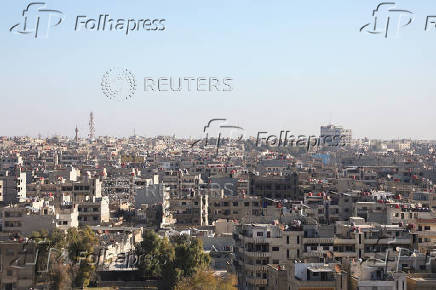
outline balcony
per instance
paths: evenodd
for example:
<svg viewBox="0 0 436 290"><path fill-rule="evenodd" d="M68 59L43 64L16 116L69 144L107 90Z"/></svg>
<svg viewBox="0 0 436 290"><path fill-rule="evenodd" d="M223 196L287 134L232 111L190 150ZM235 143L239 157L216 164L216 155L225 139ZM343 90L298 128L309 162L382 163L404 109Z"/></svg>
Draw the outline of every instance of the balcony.
<svg viewBox="0 0 436 290"><path fill-rule="evenodd" d="M436 247L436 242L422 242L418 244L418 246L423 248L432 247Z"/></svg>
<svg viewBox="0 0 436 290"><path fill-rule="evenodd" d="M354 239L348 239L334 238L333 240L333 244L336 245L352 245L356 243L356 240Z"/></svg>
<svg viewBox="0 0 436 290"><path fill-rule="evenodd" d="M417 233L419 237L423 237L423 236L427 237L431 236L429 237L436 237L436 231L432 231L428 230L426 231L419 231L415 232Z"/></svg>
<svg viewBox="0 0 436 290"><path fill-rule="evenodd" d="M319 243L326 244L333 244L334 240L334 238L304 238L303 241L304 244L321 244Z"/></svg>
<svg viewBox="0 0 436 290"><path fill-rule="evenodd" d="M267 257L271 257L271 253L269 252L253 252L245 251L245 255L248 257L257 258Z"/></svg>
<svg viewBox="0 0 436 290"><path fill-rule="evenodd" d="M270 243L282 238L283 237L249 237L239 234L239 239L245 242L247 242L257 244Z"/></svg>
<svg viewBox="0 0 436 290"><path fill-rule="evenodd" d="M303 254L303 258L316 257L322 257L329 251L325 251L317 250L316 251L312 251L304 252Z"/></svg>

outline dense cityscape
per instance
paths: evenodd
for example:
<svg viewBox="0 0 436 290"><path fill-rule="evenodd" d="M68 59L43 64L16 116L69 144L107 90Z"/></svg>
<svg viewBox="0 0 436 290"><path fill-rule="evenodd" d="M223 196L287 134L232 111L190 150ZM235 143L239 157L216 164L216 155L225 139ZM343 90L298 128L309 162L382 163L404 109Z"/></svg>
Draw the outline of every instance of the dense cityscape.
<svg viewBox="0 0 436 290"><path fill-rule="evenodd" d="M0 230L0 257L1 289L69 289L86 287L100 289L320 289L436 289L436 142L419 140L374 140L352 138L352 131L333 124L320 127L320 136L344 136L342 146L331 146L333 137L315 147L297 146L273 146L269 143L259 144L254 136L227 142L210 136L206 143L172 136L143 137L134 135L128 138L96 137L92 113L89 131L83 134L76 128L74 137L55 136L50 138L0 137Z"/></svg>

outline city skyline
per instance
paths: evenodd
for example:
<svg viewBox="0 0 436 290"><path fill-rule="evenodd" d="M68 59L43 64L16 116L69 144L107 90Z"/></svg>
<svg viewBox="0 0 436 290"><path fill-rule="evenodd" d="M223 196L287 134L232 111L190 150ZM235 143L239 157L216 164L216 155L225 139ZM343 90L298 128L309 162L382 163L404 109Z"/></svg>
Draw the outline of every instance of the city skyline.
<svg viewBox="0 0 436 290"><path fill-rule="evenodd" d="M48 38L36 39L8 31L12 25L20 22L25 2L7 0L3 4L0 35L6 41L0 49L4 65L0 73L3 82L2 101L0 112L1 135L72 135L76 124L82 133L87 126L87 116L91 110L96 114L96 135L130 136L134 127L138 134L150 136L161 135L195 136L201 130L203 122L214 117L225 117L239 124L252 134L259 130L296 130L303 134L317 133L320 125L332 122L353 129L354 136L381 139L411 138L416 139L436 139L436 132L433 127L436 122L433 74L434 68L433 47L436 43L436 31L424 31L427 16L436 13L431 1L400 1L396 6L413 12L414 20L411 25L402 28L398 36L387 39L359 31L362 26L372 20L372 13L380 1L322 2L309 3L280 1L273 4L247 1L210 4L187 1L180 3L165 1L148 3L145 8L141 1L132 1L126 6L114 1L77 2L73 3L46 1L47 8L61 10L64 18L62 23L50 30ZM158 78L163 76L232 77L234 89L230 92L144 92L142 80L146 77ZM114 18L165 18L165 31L140 31L127 35L123 32L74 30L75 17L80 14L92 19L107 14ZM122 102L110 100L101 92L100 83L105 72L112 67L124 67L134 72L138 83L136 93L130 100Z"/></svg>

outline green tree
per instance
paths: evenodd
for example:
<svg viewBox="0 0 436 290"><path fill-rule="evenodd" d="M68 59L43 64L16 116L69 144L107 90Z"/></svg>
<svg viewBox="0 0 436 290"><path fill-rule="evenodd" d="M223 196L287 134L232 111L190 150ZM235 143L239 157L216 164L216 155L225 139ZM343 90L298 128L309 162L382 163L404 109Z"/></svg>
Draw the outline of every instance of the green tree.
<svg viewBox="0 0 436 290"><path fill-rule="evenodd" d="M78 228L80 229L72 228L68 230L66 239L68 246L68 251L69 257L73 263L73 272L75 277L73 282L75 287L84 287L88 286L92 275L95 270L94 264L87 258L89 254L94 254L95 245L98 245L98 239L92 230L88 227Z"/></svg>
<svg viewBox="0 0 436 290"><path fill-rule="evenodd" d="M143 241L137 244L135 248L135 252L139 259L138 266L139 270L142 271L143 275L147 278L158 278L163 277L164 271L170 271L171 265L174 259L174 248L166 238L162 238L152 231L147 230L143 234Z"/></svg>
<svg viewBox="0 0 436 290"><path fill-rule="evenodd" d="M204 269L208 268L210 263L210 256L203 251L203 246L202 241L196 238L193 238L186 235L179 236L172 237L172 242L175 248L175 267L181 270L184 276L192 276L197 270Z"/></svg>
<svg viewBox="0 0 436 290"><path fill-rule="evenodd" d="M171 238L171 242L166 238L159 237L155 232L148 230L143 233L143 241L136 245L135 252L139 259L138 267L145 279L149 279L156 278L161 280L161 289L172 289L183 277L192 275L201 269L205 269L209 266L210 260L209 255L204 253L202 243L200 240L186 236L178 236Z"/></svg>

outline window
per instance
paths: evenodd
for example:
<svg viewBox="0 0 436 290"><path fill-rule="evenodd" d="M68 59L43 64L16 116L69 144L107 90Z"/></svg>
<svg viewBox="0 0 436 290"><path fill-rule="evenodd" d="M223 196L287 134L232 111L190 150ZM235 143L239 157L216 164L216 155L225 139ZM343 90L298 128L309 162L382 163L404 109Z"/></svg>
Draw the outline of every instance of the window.
<svg viewBox="0 0 436 290"><path fill-rule="evenodd" d="M249 206L249 202L244 202L244 206L248 207Z"/></svg>
<svg viewBox="0 0 436 290"><path fill-rule="evenodd" d="M272 251L279 251L279 247L272 247Z"/></svg>
<svg viewBox="0 0 436 290"><path fill-rule="evenodd" d="M257 232L257 236L263 236L263 232Z"/></svg>
<svg viewBox="0 0 436 290"><path fill-rule="evenodd" d="M286 236L286 243L289 244L289 236Z"/></svg>
<svg viewBox="0 0 436 290"><path fill-rule="evenodd" d="M426 226L425 225L424 230L430 230L432 228L430 226Z"/></svg>
<svg viewBox="0 0 436 290"><path fill-rule="evenodd" d="M233 206L237 207L238 206L238 202L233 202Z"/></svg>

